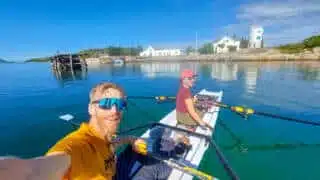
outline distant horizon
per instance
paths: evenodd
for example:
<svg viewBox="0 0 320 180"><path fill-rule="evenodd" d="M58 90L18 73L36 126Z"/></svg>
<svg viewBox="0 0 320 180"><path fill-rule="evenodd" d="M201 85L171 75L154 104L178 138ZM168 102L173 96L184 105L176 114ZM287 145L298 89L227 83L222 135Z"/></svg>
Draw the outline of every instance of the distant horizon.
<svg viewBox="0 0 320 180"><path fill-rule="evenodd" d="M60 51L58 50L55 52L51 54L49 54L45 56L34 57L24 58L17 60L11 60L4 58L0 57L0 60L2 60L10 62L18 62L16 63L24 62L31 59L43 58L47 58L53 56L58 52L60 53L58 54L75 54L81 52L79 51L94 49L101 49L111 47L130 48L130 46L124 46L126 45L121 46L113 45L106 45L108 46L96 47L91 47L77 50L73 52L64 51ZM137 44L139 45L133 45L131 46L132 48L140 46L144 49L151 45L154 48L177 48L184 49L190 46L194 48L196 47L195 43L192 45L187 45L187 44L182 47L170 46L172 47L155 46L151 44L149 44L144 46ZM198 48L200 48L204 43L208 43L210 41L204 41L201 43L198 42ZM276 46L278 45L273 45L275 46L266 46L263 48L271 48ZM217 39L219 39L225 36L233 37L231 36L233 35L222 35L222 36ZM296 42L291 42L294 43L298 43L302 41L298 41ZM248 36L243 36L241 37L248 38ZM309 36L308 36L304 38L311 37ZM238 35L237 37L239 38ZM215 40L211 41L212 42ZM280 43L279 45L281 45Z"/></svg>
<svg viewBox="0 0 320 180"><path fill-rule="evenodd" d="M86 49L106 47L110 45L119 46L152 45L156 47L181 48L190 45L195 46L196 34L198 35L198 47L205 42L216 40L225 35L249 36L249 27L254 24L262 26L265 30L264 37L265 43L268 47L300 41L307 37L320 33L320 24L316 23L320 18L320 0L311 0L307 2L300 0L272 0L268 2L249 0L238 1L234 0L227 1L219 0L200 0L196 2L189 0L172 0L150 1L145 0L135 1L103 1L99 0L85 1L67 1L57 0L53 2L22 1L18 3L10 1L0 1L1 22L0 35L0 57L10 61L20 61L32 58L50 56L58 50L62 52L76 52Z"/></svg>

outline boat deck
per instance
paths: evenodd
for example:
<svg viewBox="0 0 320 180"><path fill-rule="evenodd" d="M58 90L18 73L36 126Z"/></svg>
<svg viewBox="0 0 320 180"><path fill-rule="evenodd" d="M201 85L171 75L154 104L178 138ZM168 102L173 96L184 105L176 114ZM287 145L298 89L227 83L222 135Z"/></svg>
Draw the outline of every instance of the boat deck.
<svg viewBox="0 0 320 180"><path fill-rule="evenodd" d="M208 149L209 143L207 143L205 139L197 137L191 135L190 137L189 135L190 142L192 145L192 147L187 153L184 160L189 164L196 168L198 167L206 150ZM214 127L215 127L218 116L218 111L219 113L220 108L216 106L212 106L209 110L209 111L204 114L203 119L204 121L208 123L213 127L213 131L209 130L208 128L204 129L200 128L202 127L197 127L196 132L199 133L206 135L211 137L211 136L214 132ZM189 179L193 179L193 176L176 169L173 169L168 179L176 180L179 179L187 180ZM162 119L161 118L160 123L172 126L176 126L177 123L176 118L176 110L173 110L166 116ZM202 95L206 95L213 96L216 101L221 101L222 99L223 93L222 91L218 92L213 92L202 89L198 94ZM140 137L146 138L150 137L149 136L150 130L148 130ZM171 135L171 137L174 136L174 131Z"/></svg>

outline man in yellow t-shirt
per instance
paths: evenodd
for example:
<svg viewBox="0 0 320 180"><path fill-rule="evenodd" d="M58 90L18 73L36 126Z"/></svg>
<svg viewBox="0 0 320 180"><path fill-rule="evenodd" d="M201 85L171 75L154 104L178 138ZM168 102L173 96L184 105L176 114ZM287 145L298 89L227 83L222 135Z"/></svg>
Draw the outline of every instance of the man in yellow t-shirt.
<svg viewBox="0 0 320 180"><path fill-rule="evenodd" d="M113 138L115 134L121 119L122 119L122 110L126 107L126 103L124 99L124 93L122 89L115 84L107 83L100 83L90 91L90 101L88 109L90 119L88 123L82 123L79 129L69 134L54 145L46 154L48 156L61 155L59 154L69 155L71 163L64 175L62 179L83 180L91 179L98 180L112 179L116 172L116 167L115 150L117 146L126 143L130 143L135 151L142 154L146 154L146 145L144 141L140 139L130 138L118 138L115 142Z"/></svg>

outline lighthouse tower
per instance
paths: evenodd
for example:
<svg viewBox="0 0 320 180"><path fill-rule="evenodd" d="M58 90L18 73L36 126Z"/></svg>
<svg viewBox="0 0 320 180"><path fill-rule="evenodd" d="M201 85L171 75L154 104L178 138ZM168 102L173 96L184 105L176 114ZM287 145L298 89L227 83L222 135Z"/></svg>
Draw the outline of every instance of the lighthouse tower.
<svg viewBox="0 0 320 180"><path fill-rule="evenodd" d="M251 26L250 32L250 36L249 47L252 48L262 48L263 44L263 37L264 29L260 26L256 25L252 25L254 26Z"/></svg>

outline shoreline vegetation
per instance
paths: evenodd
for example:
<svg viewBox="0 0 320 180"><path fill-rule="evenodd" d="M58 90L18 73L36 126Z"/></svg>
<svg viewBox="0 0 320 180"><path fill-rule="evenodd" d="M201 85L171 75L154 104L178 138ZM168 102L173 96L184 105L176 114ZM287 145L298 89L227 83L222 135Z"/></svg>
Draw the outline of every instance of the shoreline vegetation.
<svg viewBox="0 0 320 180"><path fill-rule="evenodd" d="M3 63L13 63L15 62L5 60L1 58L0 59L0 64Z"/></svg>
<svg viewBox="0 0 320 180"><path fill-rule="evenodd" d="M85 59L90 65L90 59L94 59L101 63L111 63L113 58L114 59L121 57L125 57L125 59L128 63L141 62L170 62L193 61L295 61L320 60L320 35L314 36L304 39L302 42L277 46L278 47L253 49L245 48L239 50L241 51L217 54L212 54L210 47L210 43L203 44L198 50L199 54L194 56L193 48L189 46L185 50L187 55L180 56L144 57L140 57L139 53L143 50L141 46L133 47L118 47L112 46L105 48L99 48L83 50L75 54ZM40 58L32 58L24 62L50 62L50 57L44 57Z"/></svg>

